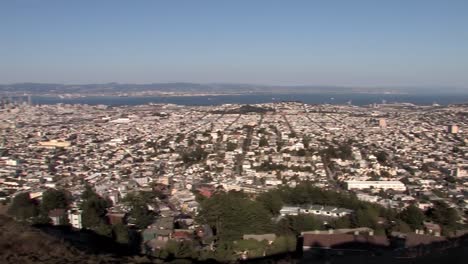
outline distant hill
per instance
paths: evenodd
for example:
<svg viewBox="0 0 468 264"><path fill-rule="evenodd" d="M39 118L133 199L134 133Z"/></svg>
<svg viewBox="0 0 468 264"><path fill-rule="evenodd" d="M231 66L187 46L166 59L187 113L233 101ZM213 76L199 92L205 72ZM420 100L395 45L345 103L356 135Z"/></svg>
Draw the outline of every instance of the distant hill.
<svg viewBox="0 0 468 264"><path fill-rule="evenodd" d="M238 108L225 110L218 110L212 111L212 113L217 114L239 114L256 113L260 113L275 112L275 109L268 108L264 107L260 107L249 105L244 105Z"/></svg>

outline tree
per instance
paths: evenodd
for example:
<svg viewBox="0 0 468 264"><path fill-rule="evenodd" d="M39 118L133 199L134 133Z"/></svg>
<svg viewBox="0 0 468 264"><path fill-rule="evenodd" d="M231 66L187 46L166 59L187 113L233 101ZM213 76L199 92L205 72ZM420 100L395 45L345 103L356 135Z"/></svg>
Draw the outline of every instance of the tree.
<svg viewBox="0 0 468 264"><path fill-rule="evenodd" d="M8 209L8 214L12 216L16 219L22 221L28 220L38 215L38 207L36 203L31 199L30 198L30 194L27 192L23 193L19 193L14 197L10 206Z"/></svg>
<svg viewBox="0 0 468 264"><path fill-rule="evenodd" d="M242 252L246 251L248 256L252 258L257 257L262 257L263 255L266 251L268 246L268 242L266 240L260 241L258 241L253 239L249 239L247 240L239 240L234 243L233 246L235 252Z"/></svg>
<svg viewBox="0 0 468 264"><path fill-rule="evenodd" d="M378 214L373 208L369 207L363 209L359 209L353 214L351 218L351 222L354 227L366 227L373 228L376 226Z"/></svg>
<svg viewBox="0 0 468 264"><path fill-rule="evenodd" d="M105 222L103 221L93 228L94 231L98 234L102 236L111 237L112 237L112 227Z"/></svg>
<svg viewBox="0 0 468 264"><path fill-rule="evenodd" d="M457 179L456 178L452 176L449 176L445 178L446 181L453 184L456 183Z"/></svg>
<svg viewBox="0 0 468 264"><path fill-rule="evenodd" d="M86 186L84 191L82 195L83 201L81 205L82 213L82 223L84 228L88 228L97 231L98 227L102 233L110 233L107 228L103 228L103 225L107 225L107 218L106 220L107 208L109 207L109 203L104 199L97 194L90 186Z"/></svg>
<svg viewBox="0 0 468 264"><path fill-rule="evenodd" d="M152 223L154 218L152 212L148 209L147 205L139 204L141 205L136 205L131 209L130 214L131 218L134 220L134 224L140 229L142 229L146 228Z"/></svg>
<svg viewBox="0 0 468 264"><path fill-rule="evenodd" d="M188 258L192 257L194 253L194 249L192 244L190 241L186 241L178 242L173 240L169 240L165 248L166 250L176 258Z"/></svg>
<svg viewBox="0 0 468 264"><path fill-rule="evenodd" d="M339 157L344 160L351 159L352 157L352 148L350 144L349 143L345 143L341 145L340 145L338 149L339 153L340 153Z"/></svg>
<svg viewBox="0 0 468 264"><path fill-rule="evenodd" d="M283 205L283 202L280 195L276 192L270 191L272 192L265 192L259 195L256 200L262 204L264 208L268 210L272 215L278 215Z"/></svg>
<svg viewBox="0 0 468 264"><path fill-rule="evenodd" d="M304 135L302 139L302 142L305 148L308 149L310 145L311 140L310 136L306 135Z"/></svg>
<svg viewBox="0 0 468 264"><path fill-rule="evenodd" d="M86 200L90 199L89 198L97 196L97 195L89 184L85 184L85 187L83 192L81 196L81 199Z"/></svg>
<svg viewBox="0 0 468 264"><path fill-rule="evenodd" d="M423 222L425 218L424 213L417 207L413 205L410 205L401 212L398 216L400 219L409 225L411 229L415 230L417 229L421 229L423 226Z"/></svg>
<svg viewBox="0 0 468 264"><path fill-rule="evenodd" d="M41 206L41 210L42 212L47 214L50 210L57 209L64 209L68 208L69 200L65 191L61 190L52 189L48 189L43 193L42 197Z"/></svg>
<svg viewBox="0 0 468 264"><path fill-rule="evenodd" d="M156 195L155 193L145 192L133 192L135 193L130 193L122 200L130 209L129 215L130 217L130 221L138 227L138 228L143 229L147 227L147 226L151 224L154 218L153 212L148 209L148 204L152 202Z"/></svg>
<svg viewBox="0 0 468 264"><path fill-rule="evenodd" d="M268 255L272 255L279 254L287 252L293 252L296 250L296 246L297 240L295 236L279 236L268 249L267 252Z"/></svg>
<svg viewBox="0 0 468 264"><path fill-rule="evenodd" d="M127 226L119 223L120 224L117 224L112 227L112 231L113 237L115 241L121 244L129 244L130 241L129 230Z"/></svg>
<svg viewBox="0 0 468 264"><path fill-rule="evenodd" d="M459 217L458 213L455 208L450 208L446 203L442 202L436 202L433 208L429 209L427 213L428 217L433 221L440 224L446 229L452 230L456 228Z"/></svg>
<svg viewBox="0 0 468 264"><path fill-rule="evenodd" d="M222 241L232 241L241 238L243 234L249 234L271 232L272 229L271 216L267 210L259 202L250 200L244 195L237 193L225 193L221 192L216 194L202 202L200 211L198 217L200 222L210 225L215 231L217 237Z"/></svg>
<svg viewBox="0 0 468 264"><path fill-rule="evenodd" d="M264 147L269 145L268 141L265 136L262 136L260 139L259 143L259 147Z"/></svg>
<svg viewBox="0 0 468 264"><path fill-rule="evenodd" d="M383 164L386 163L386 162L388 158L388 154L386 152L382 151L379 152L375 154L377 155L375 155L377 159L377 161Z"/></svg>
<svg viewBox="0 0 468 264"><path fill-rule="evenodd" d="M351 220L349 216L344 216L332 221L331 224L334 227L332 228L338 229L347 228L351 228Z"/></svg>
<svg viewBox="0 0 468 264"><path fill-rule="evenodd" d="M224 263L231 263L235 261L236 260L236 256L232 246L232 243L228 242L225 242L221 241L218 245L214 254L214 259L219 262Z"/></svg>
<svg viewBox="0 0 468 264"><path fill-rule="evenodd" d="M395 225L392 228L393 231L395 231L403 233L410 233L412 231L410 226L406 223L404 221L398 220L397 220Z"/></svg>
<svg viewBox="0 0 468 264"><path fill-rule="evenodd" d="M191 164L199 162L203 160L207 157L208 153L203 150L200 146L197 146L194 150L182 153L182 158L183 162L187 164Z"/></svg>
<svg viewBox="0 0 468 264"><path fill-rule="evenodd" d="M231 142L227 142L226 149L228 151L234 151L237 147L237 143Z"/></svg>
<svg viewBox="0 0 468 264"><path fill-rule="evenodd" d="M303 157L307 155L307 151L304 149L299 149L296 154L298 155L296 156L300 156Z"/></svg>
<svg viewBox="0 0 468 264"><path fill-rule="evenodd" d="M288 216L280 220L277 226L278 233L288 235L298 235L304 231L309 231L318 230L322 229L322 225L313 215L307 215L302 214L295 216Z"/></svg>

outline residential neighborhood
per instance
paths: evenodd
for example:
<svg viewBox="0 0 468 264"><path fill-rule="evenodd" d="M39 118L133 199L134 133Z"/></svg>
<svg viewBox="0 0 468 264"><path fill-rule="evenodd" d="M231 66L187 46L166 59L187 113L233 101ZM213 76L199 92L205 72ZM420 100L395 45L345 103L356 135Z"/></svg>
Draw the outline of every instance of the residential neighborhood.
<svg viewBox="0 0 468 264"><path fill-rule="evenodd" d="M141 252L155 253L172 241L184 242L199 239L203 248L212 249L216 230L199 220L202 202L220 192L239 192L253 198L267 192L300 186L305 182L317 189L341 193L362 202L399 212L412 205L425 213L441 201L457 213L459 225L466 225L468 206L468 109L465 105L433 106L420 106L409 104L376 104L365 106L341 105L310 105L298 102L283 102L252 105L186 106L166 104L152 104L135 106L75 105L35 105L3 102L0 109L0 201L8 205L18 194L27 193L31 199L41 201L48 190L65 190L69 196L69 204L64 208L52 208L47 214L52 225L62 225L64 220L76 230L89 226L82 215L86 201L83 195L87 188L106 201L105 214L107 223L135 228L142 236ZM278 210L277 221L284 217L306 215L316 217L326 226L336 220L356 214L354 208L345 208L334 203L312 201L312 203L284 204ZM440 226L429 221L422 232L426 235L441 234ZM152 193L143 198L138 193ZM138 216L152 216L142 221ZM252 238L256 234L239 234ZM136 214L136 207L144 213ZM248 253L238 253L245 258Z"/></svg>

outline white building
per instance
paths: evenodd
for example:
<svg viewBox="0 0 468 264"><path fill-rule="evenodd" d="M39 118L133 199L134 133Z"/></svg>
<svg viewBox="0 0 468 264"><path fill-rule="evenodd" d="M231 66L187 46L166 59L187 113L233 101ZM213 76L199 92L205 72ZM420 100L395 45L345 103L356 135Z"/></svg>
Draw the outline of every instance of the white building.
<svg viewBox="0 0 468 264"><path fill-rule="evenodd" d="M283 206L281 210L280 211L280 215L283 216L291 215L306 214L311 214L324 216L335 217L340 217L352 214L353 210L346 209L342 208L338 208L333 206L311 205L308 205L306 206Z"/></svg>
<svg viewBox="0 0 468 264"><path fill-rule="evenodd" d="M456 125L449 125L447 128L448 133L457 134L459 131L459 127Z"/></svg>
<svg viewBox="0 0 468 264"><path fill-rule="evenodd" d="M466 165L462 166L458 166L456 171L455 174L456 177L467 177L468 175L468 166Z"/></svg>
<svg viewBox="0 0 468 264"><path fill-rule="evenodd" d="M405 191L406 187L402 182L398 181L345 181L348 190L355 189L368 189L370 188L387 190L388 189L392 189L396 191Z"/></svg>
<svg viewBox="0 0 468 264"><path fill-rule="evenodd" d="M69 210L68 213L68 217L69 221L72 226L73 227L79 229L83 228L82 223L82 214L81 210Z"/></svg>
<svg viewBox="0 0 468 264"><path fill-rule="evenodd" d="M379 200L379 196L370 195L363 193L357 193L356 195L358 199L362 201L375 203Z"/></svg>

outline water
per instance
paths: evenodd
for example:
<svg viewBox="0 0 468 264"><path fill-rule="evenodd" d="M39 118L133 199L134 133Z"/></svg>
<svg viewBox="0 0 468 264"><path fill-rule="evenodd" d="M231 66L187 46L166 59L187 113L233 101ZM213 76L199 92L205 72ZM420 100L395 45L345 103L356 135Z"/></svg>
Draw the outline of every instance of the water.
<svg viewBox="0 0 468 264"><path fill-rule="evenodd" d="M83 104L96 105L100 104L113 106L132 105L138 105L152 103L167 103L181 105L199 106L229 104L250 104L267 103L285 101L299 101L309 104L345 104L350 102L354 105L366 105L374 103L382 103L384 99L386 103L412 103L418 105L431 105L435 103L442 105L461 103L468 103L468 94L401 94L249 94L247 95L229 95L207 96L169 96L165 97L157 96L135 97L102 96L96 97L83 97L79 98L63 99L56 97L32 97L32 104L55 104L59 103L68 104Z"/></svg>

